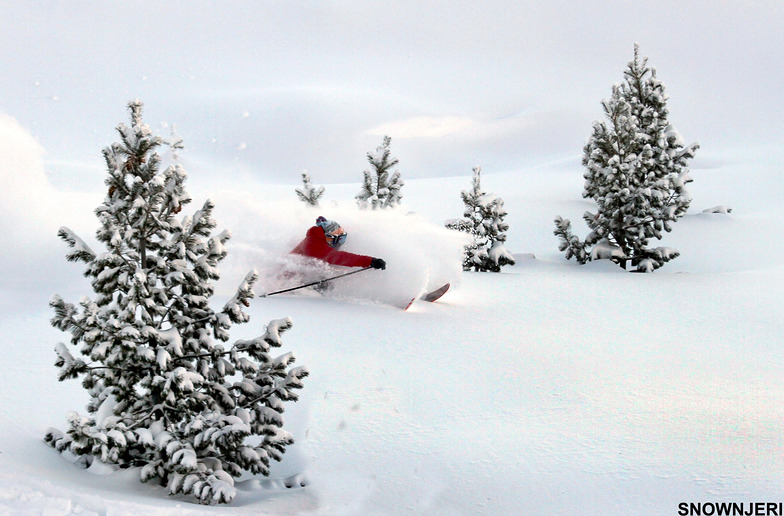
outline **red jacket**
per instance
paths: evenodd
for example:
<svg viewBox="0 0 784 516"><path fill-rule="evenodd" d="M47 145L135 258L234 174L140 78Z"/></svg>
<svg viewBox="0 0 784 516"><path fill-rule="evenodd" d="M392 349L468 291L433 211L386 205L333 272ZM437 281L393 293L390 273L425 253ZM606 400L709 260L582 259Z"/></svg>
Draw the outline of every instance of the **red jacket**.
<svg viewBox="0 0 784 516"><path fill-rule="evenodd" d="M316 258L334 265L350 267L369 267L373 258L369 256L360 255L338 250L330 247L326 240L324 230L319 226L313 226L307 231L306 236L290 253Z"/></svg>

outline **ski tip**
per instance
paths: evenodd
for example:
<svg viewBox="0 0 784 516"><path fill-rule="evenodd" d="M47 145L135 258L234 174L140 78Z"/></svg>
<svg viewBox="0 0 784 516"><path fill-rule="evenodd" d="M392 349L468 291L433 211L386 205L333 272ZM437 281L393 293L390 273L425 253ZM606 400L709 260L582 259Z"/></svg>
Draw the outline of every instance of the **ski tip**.
<svg viewBox="0 0 784 516"><path fill-rule="evenodd" d="M439 288L422 296L421 299L429 302L433 302L437 300L445 294L449 289L451 285L450 283L446 283L446 284Z"/></svg>
<svg viewBox="0 0 784 516"><path fill-rule="evenodd" d="M402 310L407 311L414 302L419 299L429 302L433 302L441 298L449 289L451 285L450 283L447 283L435 290L417 297L414 297Z"/></svg>

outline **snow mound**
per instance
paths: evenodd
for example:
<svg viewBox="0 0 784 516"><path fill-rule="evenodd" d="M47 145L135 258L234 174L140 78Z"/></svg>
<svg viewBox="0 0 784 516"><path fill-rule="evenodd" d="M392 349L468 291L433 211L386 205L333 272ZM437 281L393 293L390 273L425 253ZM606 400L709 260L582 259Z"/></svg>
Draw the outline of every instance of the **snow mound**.
<svg viewBox="0 0 784 516"><path fill-rule="evenodd" d="M726 214L731 213L732 209L724 205L718 205L704 210L703 209L703 213Z"/></svg>

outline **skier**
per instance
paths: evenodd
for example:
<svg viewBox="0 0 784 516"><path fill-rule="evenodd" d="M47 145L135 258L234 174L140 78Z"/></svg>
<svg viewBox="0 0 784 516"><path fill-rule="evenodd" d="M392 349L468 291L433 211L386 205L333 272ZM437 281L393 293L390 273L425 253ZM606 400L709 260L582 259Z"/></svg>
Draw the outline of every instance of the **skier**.
<svg viewBox="0 0 784 516"><path fill-rule="evenodd" d="M334 265L350 267L371 267L375 269L386 269L386 264L383 259L341 251L340 247L344 244L347 238L347 232L336 222L319 215L316 221L316 225L307 230L306 236L290 253L315 258Z"/></svg>

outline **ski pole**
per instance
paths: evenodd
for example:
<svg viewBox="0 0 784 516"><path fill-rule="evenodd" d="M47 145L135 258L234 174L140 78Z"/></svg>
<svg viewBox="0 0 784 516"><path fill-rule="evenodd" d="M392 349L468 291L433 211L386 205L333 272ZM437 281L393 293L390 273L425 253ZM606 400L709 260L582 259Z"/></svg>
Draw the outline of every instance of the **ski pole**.
<svg viewBox="0 0 784 516"><path fill-rule="evenodd" d="M372 267L365 267L360 269L349 272L328 278L322 280L316 281L298 286L269 293L265 293L259 296L261 298L292 291L320 284L329 281L361 272L369 269Z"/></svg>

